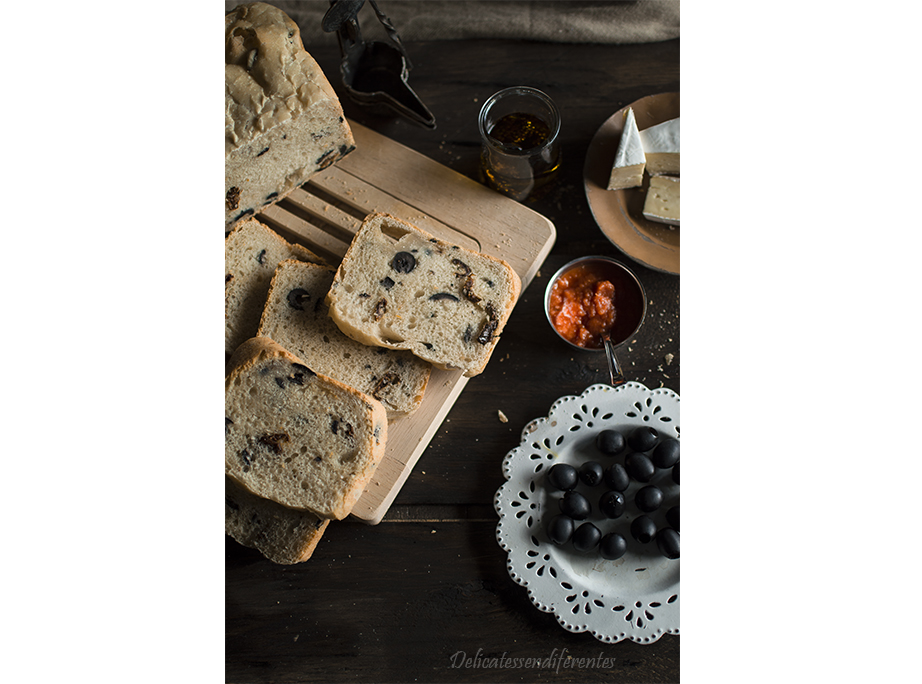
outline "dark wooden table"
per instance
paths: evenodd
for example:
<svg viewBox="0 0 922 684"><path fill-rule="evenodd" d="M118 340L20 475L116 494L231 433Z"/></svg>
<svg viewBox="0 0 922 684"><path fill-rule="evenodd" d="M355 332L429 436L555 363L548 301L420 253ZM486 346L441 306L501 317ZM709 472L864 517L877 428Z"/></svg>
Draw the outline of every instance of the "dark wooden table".
<svg viewBox="0 0 922 684"><path fill-rule="evenodd" d="M469 382L383 520L377 527L349 520L331 524L310 561L294 567L277 566L229 539L226 543L226 679L230 682L360 682L539 681L678 682L680 636L666 635L651 645L601 643L588 633L573 634L533 606L526 593L506 572L506 554L495 541L496 518L491 499L503 480L500 463L507 452L518 445L522 427L547 413L554 400L608 379L604 355L572 351L556 338L546 322L541 303L548 276L571 258L592 253L624 258L640 277L648 293L648 316L640 332L620 356L628 377L651 388L666 387L680 393L679 277L657 272L629 260L603 236L594 221L583 190L582 169L588 143L600 125L620 107L646 95L679 90L679 41L620 46L496 41L418 42L406 44L414 66L409 82L437 118L437 129L429 131L404 121L371 116L345 99L339 80L339 48L331 34L329 42L309 48L332 81L350 117L463 174L477 179L479 145L476 118L483 101L502 86L525 84L546 91L558 104L562 117L563 168L554 187L543 198L525 203L554 222L558 232L555 248L517 306L486 371ZM496 669L453 667L460 651L471 657L543 658L564 653L575 658L611 658L612 668ZM508 416L508 424L498 421L497 410Z"/></svg>

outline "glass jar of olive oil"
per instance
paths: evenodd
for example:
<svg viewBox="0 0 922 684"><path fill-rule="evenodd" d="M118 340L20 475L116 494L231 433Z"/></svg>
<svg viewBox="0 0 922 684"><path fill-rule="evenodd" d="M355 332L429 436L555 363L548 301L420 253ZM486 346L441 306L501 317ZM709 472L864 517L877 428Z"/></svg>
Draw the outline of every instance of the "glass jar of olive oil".
<svg viewBox="0 0 922 684"><path fill-rule="evenodd" d="M560 118L556 105L546 94L534 88L523 86L505 88L491 96L482 107L479 117L479 129L482 140L481 163L482 180L488 186L520 202L533 195L556 177L561 159L559 140Z"/></svg>

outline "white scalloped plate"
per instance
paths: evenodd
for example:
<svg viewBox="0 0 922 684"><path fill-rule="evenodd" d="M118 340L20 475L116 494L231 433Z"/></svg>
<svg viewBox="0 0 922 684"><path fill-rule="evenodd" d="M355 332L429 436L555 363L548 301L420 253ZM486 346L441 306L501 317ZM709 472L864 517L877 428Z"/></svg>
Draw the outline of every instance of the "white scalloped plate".
<svg viewBox="0 0 922 684"><path fill-rule="evenodd" d="M581 483L578 488L588 494L594 510L590 519L604 532L618 530L628 539L628 550L622 558L612 561L602 559L597 553L577 553L570 544L560 548L549 540L544 529L548 520L559 512L557 501L560 494L544 482L544 476L556 462L564 462L577 466L585 460L596 460L604 466L614 461L595 449L595 436L601 429L617 429L626 434L635 426L646 425L653 427L664 437L679 438L679 396L669 388L652 390L634 381L615 388L600 384L589 387L579 396L563 396L553 404L547 417L530 422L523 430L520 445L508 453L503 462L504 483L494 495L494 507L500 518L495 532L500 546L507 551L507 568L512 578L527 589L532 602L542 611L553 613L562 626L572 632L590 631L598 640L609 643L628 639L640 643L652 643L665 634L679 634L679 560L666 560L652 543L641 546L632 539L626 529L637 512L632 500L639 485L634 481L624 495L628 503L626 514L617 520L605 520L595 511L598 498L605 490L604 485L589 490ZM672 482L669 471L658 470L652 483L662 487L666 501L652 516L658 524L664 524L665 510L679 502L679 486Z"/></svg>

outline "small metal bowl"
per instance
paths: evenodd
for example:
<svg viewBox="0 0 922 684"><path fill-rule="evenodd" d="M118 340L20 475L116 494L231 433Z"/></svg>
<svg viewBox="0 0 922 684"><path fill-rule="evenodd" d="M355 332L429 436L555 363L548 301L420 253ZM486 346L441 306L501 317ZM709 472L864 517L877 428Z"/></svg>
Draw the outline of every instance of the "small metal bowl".
<svg viewBox="0 0 922 684"><path fill-rule="evenodd" d="M545 294L544 306L547 319L557 336L571 347L580 350L607 353L612 385L622 384L624 378L614 350L632 338L640 329L646 314L647 301L645 291L637 276L621 262L607 256L587 256L570 261L558 270L549 280ZM604 280L610 280L615 288L614 302L616 315L614 324L609 331L610 341L598 347L587 347L576 344L562 335L557 329L551 314L551 298L554 286L561 277L575 268L583 265L594 267Z"/></svg>

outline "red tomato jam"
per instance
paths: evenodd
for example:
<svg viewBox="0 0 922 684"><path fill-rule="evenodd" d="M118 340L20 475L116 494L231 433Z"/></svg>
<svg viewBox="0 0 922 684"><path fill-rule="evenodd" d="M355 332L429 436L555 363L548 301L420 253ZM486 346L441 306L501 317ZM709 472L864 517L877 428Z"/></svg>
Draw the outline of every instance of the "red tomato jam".
<svg viewBox="0 0 922 684"><path fill-rule="evenodd" d="M576 345L586 348L601 348L603 335L612 329L616 316L614 304L615 289L613 283L589 264L581 264L563 274L553 285L550 296L549 311L552 324L561 336Z"/></svg>

